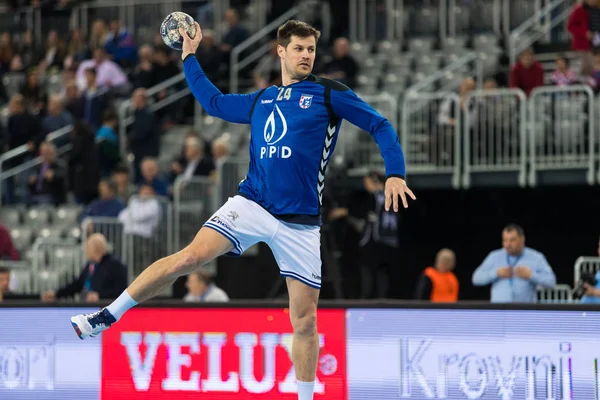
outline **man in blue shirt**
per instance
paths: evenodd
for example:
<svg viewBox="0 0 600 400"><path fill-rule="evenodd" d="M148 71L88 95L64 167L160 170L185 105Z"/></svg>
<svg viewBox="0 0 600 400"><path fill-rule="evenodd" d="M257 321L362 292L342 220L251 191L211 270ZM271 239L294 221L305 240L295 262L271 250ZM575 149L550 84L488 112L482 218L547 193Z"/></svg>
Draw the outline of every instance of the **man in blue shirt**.
<svg viewBox="0 0 600 400"><path fill-rule="evenodd" d="M596 271L595 278L597 282L595 286L585 283L583 285L586 290L585 295L581 299L581 303L586 304L600 304L600 271ZM600 257L600 241L599 239L597 251L598 253L598 257Z"/></svg>
<svg viewBox="0 0 600 400"><path fill-rule="evenodd" d="M224 254L239 255L257 242L266 242L271 248L279 266L281 275L285 276L290 299L290 317L293 329L293 362L298 383L298 400L312 400L313 396L319 344L316 326L316 311L321 281L320 236L320 217L325 171L334 148L342 118L371 133L380 148L386 169L384 209L398 211L400 202L407 208L407 195L416 199L405 183L405 165L397 134L387 120L352 92L348 87L337 82L312 75L319 31L304 22L288 21L278 29L278 52L282 67L282 87L272 86L251 94L222 94L207 78L194 54L203 35L197 22L194 40L181 30L184 41L182 51L185 75L193 94L209 114L231 122L251 124L250 161L247 177L239 184L239 195L232 198L206 222L190 245L176 254L158 261L146 269L114 303L97 313L73 317L71 321L80 338L98 334L120 318L129 308L159 293L174 282L177 277L188 274L218 256Z"/></svg>
<svg viewBox="0 0 600 400"><path fill-rule="evenodd" d="M473 274L472 281L475 286L483 286L491 284L491 302L496 303L516 302L523 303L531 303L536 302L537 286L552 288L557 284L555 275L543 254L525 246L525 235L522 227L511 223L503 229L502 236L503 248L491 252Z"/></svg>

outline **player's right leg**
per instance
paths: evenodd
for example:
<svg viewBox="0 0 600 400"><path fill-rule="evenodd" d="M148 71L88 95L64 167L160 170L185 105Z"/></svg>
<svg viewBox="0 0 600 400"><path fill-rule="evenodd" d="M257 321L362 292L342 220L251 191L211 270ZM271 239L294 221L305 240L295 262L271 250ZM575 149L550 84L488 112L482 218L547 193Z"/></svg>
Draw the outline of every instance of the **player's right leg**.
<svg viewBox="0 0 600 400"><path fill-rule="evenodd" d="M193 241L185 248L174 254L156 261L143 271L120 296L112 304L96 313L76 316L71 319L72 325L81 340L89 336L95 336L119 320L126 311L139 303L155 296L174 283L178 277L188 274L217 257L234 249L232 241L214 229L203 227L197 234Z"/></svg>

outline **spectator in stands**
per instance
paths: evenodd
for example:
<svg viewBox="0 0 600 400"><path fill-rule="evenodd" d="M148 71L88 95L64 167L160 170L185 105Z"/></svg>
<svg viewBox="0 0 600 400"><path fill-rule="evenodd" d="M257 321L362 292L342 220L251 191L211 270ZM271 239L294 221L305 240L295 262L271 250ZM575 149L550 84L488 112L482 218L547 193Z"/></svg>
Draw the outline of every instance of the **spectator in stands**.
<svg viewBox="0 0 600 400"><path fill-rule="evenodd" d="M368 215L362 233L359 245L363 250L364 259L362 265L362 293L361 298L367 299L374 298L387 298L389 286L389 272L396 262L399 244L398 239L398 230L399 226L398 215L391 210L386 212L384 208L385 199L384 190L385 176L377 171L372 171L362 179L366 190L371 195Z"/></svg>
<svg viewBox="0 0 600 400"><path fill-rule="evenodd" d="M155 195L155 191L151 185L143 184L140 189L139 196L131 198L127 207L119 214L118 218L123 225L123 233L132 237L133 247L135 250L134 258L136 261L136 265L132 266L137 274L152 262L151 257L155 253L149 250L163 244L155 242L155 235L161 219L161 206Z"/></svg>
<svg viewBox="0 0 600 400"><path fill-rule="evenodd" d="M67 56L71 58L73 62L78 63L88 58L89 58L89 49L85 39L85 37L81 30L77 29L73 29L71 32L71 38L67 50Z"/></svg>
<svg viewBox="0 0 600 400"><path fill-rule="evenodd" d="M161 196L168 196L168 186L166 182L159 177L159 166L157 161L153 158L148 157L143 159L141 163L141 174L142 178L140 184L141 186L146 185L151 186L155 194Z"/></svg>
<svg viewBox="0 0 600 400"><path fill-rule="evenodd" d="M99 163L101 176L105 177L109 176L120 161L119 139L116 130L118 123L118 117L115 111L111 107L105 111L102 126L96 133L96 140L98 148Z"/></svg>
<svg viewBox="0 0 600 400"><path fill-rule="evenodd" d="M94 134L88 125L84 121L80 121L75 124L71 134L72 149L69 156L70 187L74 194L76 201L80 204L87 205L98 196L97 188L100 177L98 155Z"/></svg>
<svg viewBox="0 0 600 400"><path fill-rule="evenodd" d="M52 301L62 298L68 298L72 297L76 294L81 294L81 298L88 302L97 302L101 299L115 299L127 286L127 268L117 259L108 252L106 239L102 234L96 233L90 236L87 240L85 250L88 261L77 279L65 286L55 291L49 291L42 294L42 301Z"/></svg>
<svg viewBox="0 0 600 400"><path fill-rule="evenodd" d="M11 236L8 230L4 225L0 223L0 260L7 260L17 261L21 258L18 251L14 245Z"/></svg>
<svg viewBox="0 0 600 400"><path fill-rule="evenodd" d="M0 303L4 300L4 296L9 292L10 272L8 268L0 266Z"/></svg>
<svg viewBox="0 0 600 400"><path fill-rule="evenodd" d="M155 61L153 68L153 86L169 79L177 75L181 72L179 66L170 58L168 50L164 47L158 47L154 53ZM177 115L181 110L181 102L176 101L159 110L154 111L158 118L162 120L166 117L170 123L174 121ZM163 100L171 94L183 88L180 84L172 86L170 89L164 89L157 93L156 98L157 101Z"/></svg>
<svg viewBox="0 0 600 400"><path fill-rule="evenodd" d="M591 7L596 7L595 2L597 0L584 0L583 2L575 5L569 16L567 27L567 29L571 36L571 49L579 53L581 62L580 71L581 75L589 75L592 71L591 48L591 39L593 38L593 34L589 28L589 21L590 15L589 11Z"/></svg>
<svg viewBox="0 0 600 400"><path fill-rule="evenodd" d="M544 85L544 72L540 63L535 59L535 55L532 49L527 49L519 55L518 62L513 67L510 73L510 81L509 86L512 88L519 88L525 92L528 97L532 90L536 88Z"/></svg>
<svg viewBox="0 0 600 400"><path fill-rule="evenodd" d="M108 104L108 94L106 88L100 88L97 83L97 71L93 68L88 68L85 73L87 84L80 98L83 110L83 120L91 126L95 130L99 129L102 123L103 114Z"/></svg>
<svg viewBox="0 0 600 400"><path fill-rule="evenodd" d="M116 193L118 197L126 203L128 202L130 197L136 192L136 188L134 184L132 184L129 178L129 168L125 165L118 165L113 172L112 179L116 185Z"/></svg>
<svg viewBox="0 0 600 400"><path fill-rule="evenodd" d="M108 34L108 29L104 20L98 19L94 21L92 28L90 40L89 44L89 48L92 50L98 48L104 48L106 45Z"/></svg>
<svg viewBox="0 0 600 400"><path fill-rule="evenodd" d="M220 170L223 165L229 157L230 153L230 142L228 138L224 135L213 141L212 146L212 156L215 167L216 170Z"/></svg>
<svg viewBox="0 0 600 400"><path fill-rule="evenodd" d="M79 91L75 80L66 81L64 92L64 102L65 108L72 116L74 120L79 120L84 119L84 99L79 95Z"/></svg>
<svg viewBox="0 0 600 400"><path fill-rule="evenodd" d="M86 60L81 63L77 72L77 82L80 89L84 90L90 83L87 72L90 68L94 68L96 72L96 78L95 82L99 88L105 88L110 89L119 94L128 89L128 81L126 76L120 66L113 61L109 59L107 54L104 48L95 48L93 51L93 59Z"/></svg>
<svg viewBox="0 0 600 400"><path fill-rule="evenodd" d="M20 164L28 158L35 156L38 147L43 137L43 130L40 119L36 116L30 113L26 108L25 98L21 95L12 95L9 104L9 117L7 123L7 136L4 140L7 151L26 144L29 149L29 153L25 156L14 158L12 166Z"/></svg>
<svg viewBox="0 0 600 400"><path fill-rule="evenodd" d="M11 61L14 55L14 50L11 41L4 36L0 37L0 76L9 71Z"/></svg>
<svg viewBox="0 0 600 400"><path fill-rule="evenodd" d="M135 65L137 58L137 47L133 35L129 32L127 28L122 26L121 21L115 20L110 23L110 30L106 38L106 43L105 47L108 54L110 54L114 62L125 68Z"/></svg>
<svg viewBox="0 0 600 400"><path fill-rule="evenodd" d="M140 164L143 159L147 157L158 157L160 146L160 127L157 118L147 105L147 90L140 88L134 91L131 99L132 103L131 106L133 110L133 122L127 133L129 143L129 147L135 158L134 163L136 181L141 180L140 169Z"/></svg>
<svg viewBox="0 0 600 400"><path fill-rule="evenodd" d="M14 55L11 61L10 68L10 72L13 73L20 73L24 72L25 68L25 66L21 55L19 54L15 54L17 55Z"/></svg>
<svg viewBox="0 0 600 400"><path fill-rule="evenodd" d="M420 277L415 292L415 299L420 300L429 300L432 302L458 302L459 282L453 271L455 267L456 259L455 253L449 249L442 249L437 253L434 266L427 267Z"/></svg>
<svg viewBox="0 0 600 400"><path fill-rule="evenodd" d="M556 278L554 273L543 254L525 246L525 235L522 227L511 223L503 229L502 236L503 248L491 252L473 274L472 281L475 286L485 286L491 284L491 302L496 303L514 302L531 303L536 302L536 291L538 286L553 288L556 284Z"/></svg>
<svg viewBox="0 0 600 400"><path fill-rule="evenodd" d="M323 65L321 75L327 78L337 80L345 84L351 88L355 88L356 84L356 80L359 70L358 62L350 55L350 44L347 38L343 38L338 38L334 41L332 58L327 60Z"/></svg>
<svg viewBox="0 0 600 400"><path fill-rule="evenodd" d="M67 52L66 44L64 42L58 35L57 30L49 30L44 51L40 64L40 68L43 72L53 68L62 68Z"/></svg>
<svg viewBox="0 0 600 400"><path fill-rule="evenodd" d="M224 56L216 42L215 35L212 30L206 30L202 29L203 37L197 50L196 55L199 60L202 60L202 68L208 78L218 86L218 83L221 77L220 71L224 58Z"/></svg>
<svg viewBox="0 0 600 400"><path fill-rule="evenodd" d="M48 103L48 112L42 123L45 135L51 133L65 127L73 124L73 117L68 111L64 110L63 101L60 95L50 95ZM66 142L62 141L61 144Z"/></svg>
<svg viewBox="0 0 600 400"><path fill-rule="evenodd" d="M21 92L25 100L27 109L33 114L43 116L45 115L47 96L46 91L40 80L40 72L36 67L35 69L30 70L28 74L24 85Z"/></svg>
<svg viewBox="0 0 600 400"><path fill-rule="evenodd" d="M261 59L253 71L253 77L256 88L263 89L273 85L281 86L281 62L277 50L278 43L277 40L271 40L270 44L271 46L270 52Z"/></svg>
<svg viewBox="0 0 600 400"><path fill-rule="evenodd" d="M585 283L582 285L585 287L586 291L585 295L581 299L581 303L586 304L600 304L600 270L595 273L595 278L597 282L595 286ZM600 241L599 239L597 250L598 257L600 257Z"/></svg>
<svg viewBox="0 0 600 400"><path fill-rule="evenodd" d="M116 183L108 179L102 179L98 185L99 198L91 202L83 211L80 216L80 221L81 221L88 217L110 217L114 218L118 217L121 211L126 208L126 203L121 199L116 196L117 188Z"/></svg>
<svg viewBox="0 0 600 400"><path fill-rule="evenodd" d="M232 49L241 43L249 37L248 31L239 22L239 12L232 8L225 11L224 17L225 21L229 28L229 30L224 34L220 48L225 55L226 60L229 60L229 55Z"/></svg>
<svg viewBox="0 0 600 400"><path fill-rule="evenodd" d="M229 298L225 291L214 284L210 275L204 271L200 270L191 273L187 279L186 285L188 292L184 299L185 302L228 302Z"/></svg>
<svg viewBox="0 0 600 400"><path fill-rule="evenodd" d="M171 166L171 183L174 183L177 178L181 177L186 180L190 179L194 176L208 176L212 174L215 169L215 166L212 159L204 154L204 143L198 137L188 137L185 142L185 159L176 161Z"/></svg>
<svg viewBox="0 0 600 400"><path fill-rule="evenodd" d="M38 62L41 51L36 44L33 38L32 32L28 30L24 32L21 38L21 44L19 50L19 55L21 56L23 63L23 68L27 69L34 66Z"/></svg>
<svg viewBox="0 0 600 400"><path fill-rule="evenodd" d="M154 54L153 46L147 45L142 45L138 51L138 55L139 61L131 76L131 80L134 89L141 88L151 88L155 82L153 74L154 64L153 66Z"/></svg>
<svg viewBox="0 0 600 400"><path fill-rule="evenodd" d="M578 78L576 72L570 68L570 64L568 59L565 56L561 55L556 58L556 67L555 71L551 75L550 80L554 85L559 86L565 86L575 84L578 82Z"/></svg>
<svg viewBox="0 0 600 400"><path fill-rule="evenodd" d="M52 204L56 205L63 204L66 199L66 167L62 161L57 158L56 147L51 142L43 142L40 147L40 154L41 164L36 174L29 176L29 189L31 197L30 203L34 204Z"/></svg>

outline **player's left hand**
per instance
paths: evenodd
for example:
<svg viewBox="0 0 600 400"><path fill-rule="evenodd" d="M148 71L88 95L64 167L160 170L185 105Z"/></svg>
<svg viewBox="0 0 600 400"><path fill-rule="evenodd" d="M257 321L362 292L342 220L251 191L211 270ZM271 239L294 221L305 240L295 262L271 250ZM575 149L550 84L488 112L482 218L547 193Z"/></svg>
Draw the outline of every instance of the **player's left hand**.
<svg viewBox="0 0 600 400"><path fill-rule="evenodd" d="M408 194L412 200L416 200L416 197L413 193L408 187L404 179L396 177L391 177L386 180L385 187L385 210L389 211L391 206L393 205L393 210L398 213L399 209L399 201L398 196L402 201L404 208L408 208L408 204L406 194Z"/></svg>

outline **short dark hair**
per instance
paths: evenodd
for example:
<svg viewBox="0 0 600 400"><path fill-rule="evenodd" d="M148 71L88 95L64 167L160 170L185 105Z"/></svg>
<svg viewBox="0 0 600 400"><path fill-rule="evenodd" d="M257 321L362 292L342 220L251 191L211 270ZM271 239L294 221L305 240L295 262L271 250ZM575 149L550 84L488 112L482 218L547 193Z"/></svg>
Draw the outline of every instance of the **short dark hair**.
<svg viewBox="0 0 600 400"><path fill-rule="evenodd" d="M97 72L95 68L93 67L89 67L91 68L86 68L84 72L86 73L90 73L94 75L95 77L97 74Z"/></svg>
<svg viewBox="0 0 600 400"><path fill-rule="evenodd" d="M0 274L8 274L10 273L10 269L6 267L0 266Z"/></svg>
<svg viewBox="0 0 600 400"><path fill-rule="evenodd" d="M321 35L320 31L315 28L308 23L296 20L289 20L279 27L277 33L277 40L278 44L284 47L287 47L291 41L293 36L297 36L301 38L305 38L311 36L315 37L316 41L318 41Z"/></svg>
<svg viewBox="0 0 600 400"><path fill-rule="evenodd" d="M506 225L503 231L510 232L515 231L520 236L524 236L524 230L521 226L517 224L512 223L507 225Z"/></svg>
<svg viewBox="0 0 600 400"><path fill-rule="evenodd" d="M103 179L98 183L106 185L110 191L114 194L117 192L117 186L115 182L111 179Z"/></svg>
<svg viewBox="0 0 600 400"><path fill-rule="evenodd" d="M118 164L113 171L113 173L124 173L129 174L129 169L126 165L122 164Z"/></svg>
<svg viewBox="0 0 600 400"><path fill-rule="evenodd" d="M103 122L113 121L117 121L119 119L118 118L117 114L113 108L109 108L105 110L103 114Z"/></svg>
<svg viewBox="0 0 600 400"><path fill-rule="evenodd" d="M378 170L372 170L368 173L367 177L374 181L376 183L385 183L385 175Z"/></svg>

